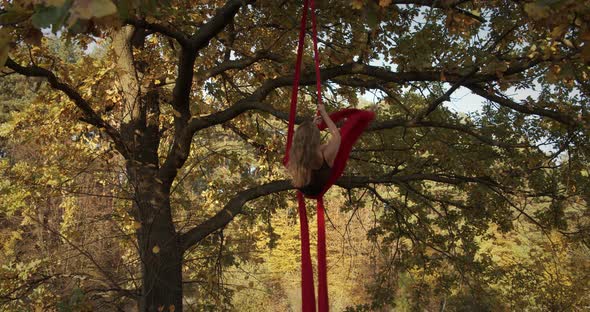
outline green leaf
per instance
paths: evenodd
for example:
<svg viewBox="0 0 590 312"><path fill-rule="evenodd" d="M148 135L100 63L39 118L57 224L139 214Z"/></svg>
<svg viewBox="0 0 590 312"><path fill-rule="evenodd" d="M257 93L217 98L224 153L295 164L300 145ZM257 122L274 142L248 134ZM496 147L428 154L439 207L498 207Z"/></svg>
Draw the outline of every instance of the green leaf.
<svg viewBox="0 0 590 312"><path fill-rule="evenodd" d="M88 28L88 24L89 22L85 20L82 20L78 19L72 26L71 25L69 29L72 33L77 34L84 33Z"/></svg>
<svg viewBox="0 0 590 312"><path fill-rule="evenodd" d="M117 8L114 3L110 0L91 0L85 5L80 5L76 7L76 12L80 18L85 19L90 19L94 17L100 18L106 16L111 15L117 12Z"/></svg>
<svg viewBox="0 0 590 312"><path fill-rule="evenodd" d="M32 24L39 29L44 28L51 26L54 33L56 33L62 26L69 14L69 9L71 5L72 0L66 2L63 6L59 7L54 7L38 6L35 12L32 17Z"/></svg>
<svg viewBox="0 0 590 312"><path fill-rule="evenodd" d="M524 5L524 9L527 14L528 15L533 19L537 20L549 17L550 13L550 9L549 7L542 4L536 3L528 3Z"/></svg>
<svg viewBox="0 0 590 312"><path fill-rule="evenodd" d="M19 10L9 10L4 13L0 15L0 25L7 25L20 23L26 21L32 14L31 12Z"/></svg>
<svg viewBox="0 0 590 312"><path fill-rule="evenodd" d="M378 26L379 22L376 9L373 5L369 5L367 8L367 22L368 26L372 29L374 29Z"/></svg>
<svg viewBox="0 0 590 312"><path fill-rule="evenodd" d="M583 61L586 62L590 62L590 44L586 44L582 47L581 56Z"/></svg>
<svg viewBox="0 0 590 312"><path fill-rule="evenodd" d="M7 30L5 29L0 29L0 68L1 70L4 66L8 58L9 47L8 42L9 44L9 35Z"/></svg>
<svg viewBox="0 0 590 312"><path fill-rule="evenodd" d="M140 8L144 13L148 13L152 14L156 12L157 6L158 5L156 0L145 0Z"/></svg>
<svg viewBox="0 0 590 312"><path fill-rule="evenodd" d="M130 5L129 0L122 0L117 3L117 8L119 15L120 18L123 19L127 19L129 16L130 9Z"/></svg>
<svg viewBox="0 0 590 312"><path fill-rule="evenodd" d="M565 1L559 0L538 0L537 2L540 4L547 6L550 6L564 2Z"/></svg>

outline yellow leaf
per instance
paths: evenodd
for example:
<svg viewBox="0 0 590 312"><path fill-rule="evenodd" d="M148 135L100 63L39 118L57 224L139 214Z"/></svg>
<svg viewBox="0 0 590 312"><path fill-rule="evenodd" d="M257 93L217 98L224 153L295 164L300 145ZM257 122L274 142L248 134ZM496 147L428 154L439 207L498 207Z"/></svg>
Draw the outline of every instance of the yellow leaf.
<svg viewBox="0 0 590 312"><path fill-rule="evenodd" d="M90 19L94 17L98 17L97 18L106 16L111 15L117 12L117 8L114 3L110 0L90 0L83 4L78 5L74 10L80 18L85 19Z"/></svg>
<svg viewBox="0 0 590 312"><path fill-rule="evenodd" d="M528 3L524 5L524 9L527 14L528 15L532 18L536 20L545 18L549 17L550 13L550 8L540 4L534 3Z"/></svg>
<svg viewBox="0 0 590 312"><path fill-rule="evenodd" d="M565 25L559 25L555 27L554 27L552 31L551 32L551 36L554 40L555 39L562 37L565 32L566 32L567 28L567 26Z"/></svg>
<svg viewBox="0 0 590 312"><path fill-rule="evenodd" d="M362 9L364 5L363 0L352 0L352 4L351 4L354 9Z"/></svg>
<svg viewBox="0 0 590 312"><path fill-rule="evenodd" d="M50 6L54 6L58 7L62 6L65 2L65 0L46 0L45 3L46 5Z"/></svg>
<svg viewBox="0 0 590 312"><path fill-rule="evenodd" d="M155 254L158 254L160 251L160 247L157 245L156 245L152 248L152 252Z"/></svg>
<svg viewBox="0 0 590 312"><path fill-rule="evenodd" d="M393 0L379 0L379 6L384 7L386 7L390 5L392 1Z"/></svg>
<svg viewBox="0 0 590 312"><path fill-rule="evenodd" d="M352 68L352 72L357 73L363 71L364 67L362 64L354 63L356 64L353 64Z"/></svg>
<svg viewBox="0 0 590 312"><path fill-rule="evenodd" d="M568 39L563 39L562 42L567 46L571 48L575 48L575 47L572 42Z"/></svg>
<svg viewBox="0 0 590 312"><path fill-rule="evenodd" d="M12 233L13 238L16 240L22 240L22 236L20 232L16 231Z"/></svg>
<svg viewBox="0 0 590 312"><path fill-rule="evenodd" d="M176 110L173 110L173 115L178 118L182 117L181 116L181 113Z"/></svg>

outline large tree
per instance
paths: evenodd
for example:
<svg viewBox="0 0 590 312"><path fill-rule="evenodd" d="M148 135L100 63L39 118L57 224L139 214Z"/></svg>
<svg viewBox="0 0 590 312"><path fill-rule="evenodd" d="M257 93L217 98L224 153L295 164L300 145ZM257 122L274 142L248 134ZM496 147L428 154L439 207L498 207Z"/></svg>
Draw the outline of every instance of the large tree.
<svg viewBox="0 0 590 312"><path fill-rule="evenodd" d="M588 246L588 159L590 28L589 1L466 1L462 0L342 1L317 1L322 75L329 109L361 105L361 94L370 94L380 102L378 117L354 153L350 167L355 173L344 177L336 184L345 189L365 189L386 208L379 225L372 233L390 244L404 238L419 247L427 260L433 252L457 265L473 264L460 273L466 278L478 279L477 237L483 235L491 223L508 232L514 219L523 218L543 231L556 231ZM279 173L296 40L301 1L168 1L161 6L152 1L87 0L83 1L28 1L4 2L1 16L0 59L6 79L14 74L45 79L49 88L39 101L50 108L66 98L69 102L59 116L74 124L87 123L80 137L103 138L100 151L123 163L123 182L129 205L127 211L133 219L141 280L138 290L121 278L101 271L111 290L138 300L140 311L183 310L183 264L189 252L238 216L249 201L291 189L290 183ZM459 90L477 95L484 104L476 114L457 113L446 105ZM301 79L305 113L311 114L315 76L309 65ZM84 50L79 59L70 58L49 43L51 32ZM193 172L193 168L209 154L218 155L223 146L225 159L210 163L211 168L227 168L223 171ZM242 152L229 153L225 138L228 133L243 141ZM531 96L517 99L515 95L526 89ZM534 212L526 209L531 203L539 204ZM184 218L192 213L199 218Z"/></svg>

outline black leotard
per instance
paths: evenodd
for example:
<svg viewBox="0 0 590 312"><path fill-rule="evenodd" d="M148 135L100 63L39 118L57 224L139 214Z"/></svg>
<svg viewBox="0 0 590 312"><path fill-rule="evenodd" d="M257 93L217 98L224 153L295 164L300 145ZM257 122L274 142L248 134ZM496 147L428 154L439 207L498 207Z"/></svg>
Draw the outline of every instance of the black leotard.
<svg viewBox="0 0 590 312"><path fill-rule="evenodd" d="M312 170L311 175L310 183L298 189L303 193L308 196L315 196L319 195L328 181L330 177L331 173L331 168L328 164L324 159L322 166L320 168Z"/></svg>

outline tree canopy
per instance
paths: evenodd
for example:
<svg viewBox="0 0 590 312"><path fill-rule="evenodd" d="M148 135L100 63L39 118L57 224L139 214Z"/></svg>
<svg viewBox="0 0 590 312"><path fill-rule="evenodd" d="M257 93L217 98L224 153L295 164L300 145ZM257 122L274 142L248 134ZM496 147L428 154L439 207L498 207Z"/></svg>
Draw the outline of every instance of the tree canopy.
<svg viewBox="0 0 590 312"><path fill-rule="evenodd" d="M281 164L302 1L249 0L165 1L141 0L4 0L0 7L0 172L0 233L3 237L0 258L0 310L79 311L171 311L299 309L299 237L293 189ZM346 172L325 198L332 227L328 233L329 293L333 311L430 310L473 311L522 310L579 311L590 305L590 183L588 178L590 150L590 0L567 0L317 0L317 10L322 82L328 110L378 104L377 117L354 149ZM297 123L314 114L316 80L308 36ZM466 101L481 102L474 111L465 109Z"/></svg>

